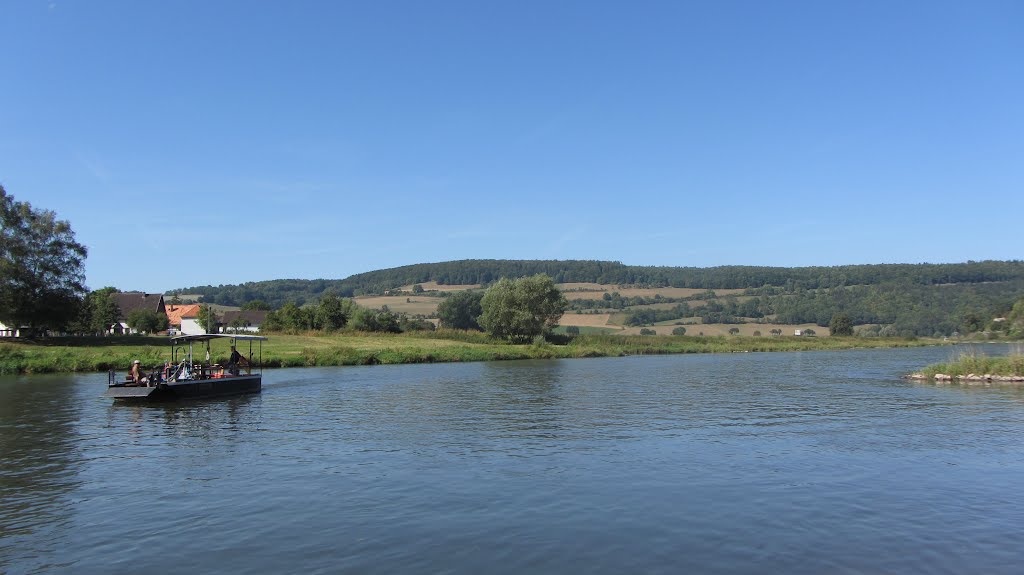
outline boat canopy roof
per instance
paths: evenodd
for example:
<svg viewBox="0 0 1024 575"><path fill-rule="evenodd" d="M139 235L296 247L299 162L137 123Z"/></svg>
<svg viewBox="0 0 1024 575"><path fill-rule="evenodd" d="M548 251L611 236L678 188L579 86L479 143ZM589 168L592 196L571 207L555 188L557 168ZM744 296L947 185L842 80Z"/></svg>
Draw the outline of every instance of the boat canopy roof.
<svg viewBox="0 0 1024 575"><path fill-rule="evenodd" d="M251 340L266 341L268 338L262 336L239 334L195 334L193 335L184 335L173 337L171 339L172 344L184 343L202 341L209 341L215 339L221 339L226 338L236 340Z"/></svg>

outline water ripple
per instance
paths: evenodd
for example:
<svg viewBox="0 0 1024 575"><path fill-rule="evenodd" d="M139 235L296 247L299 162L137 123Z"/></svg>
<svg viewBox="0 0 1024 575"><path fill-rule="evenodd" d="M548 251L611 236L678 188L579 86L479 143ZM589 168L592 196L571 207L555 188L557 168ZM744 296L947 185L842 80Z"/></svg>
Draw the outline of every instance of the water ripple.
<svg viewBox="0 0 1024 575"><path fill-rule="evenodd" d="M1024 502L1015 494L1024 466L1024 391L1013 388L939 387L902 382L899 375L948 357L949 349L616 358L573 361L284 370L268 372L263 395L153 407L117 406L99 398L102 376L0 378L0 573L181 573L224 571L243 573L309 572L587 573L740 573L1015 572L1024 559Z"/></svg>

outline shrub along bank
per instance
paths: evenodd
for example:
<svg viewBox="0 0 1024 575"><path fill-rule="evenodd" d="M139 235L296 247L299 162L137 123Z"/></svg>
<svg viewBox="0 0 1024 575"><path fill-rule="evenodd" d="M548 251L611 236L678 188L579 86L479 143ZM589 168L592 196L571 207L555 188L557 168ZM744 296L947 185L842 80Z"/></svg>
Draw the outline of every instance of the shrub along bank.
<svg viewBox="0 0 1024 575"><path fill-rule="evenodd" d="M566 343L553 344L540 339L533 344L513 345L478 332L442 330L438 332L416 332L397 334L363 333L288 335L271 335L263 347L263 362L266 367L290 367L392 364L598 357L663 354L831 350L857 348L908 347L936 344L928 340L892 338L847 338L640 336L599 335L561 336ZM135 358L148 367L160 366L169 358L170 347L165 337L134 337L116 338L56 338L34 343L0 343L0 374L118 371L126 371ZM210 358L214 362L225 363L230 352L227 341L214 341Z"/></svg>

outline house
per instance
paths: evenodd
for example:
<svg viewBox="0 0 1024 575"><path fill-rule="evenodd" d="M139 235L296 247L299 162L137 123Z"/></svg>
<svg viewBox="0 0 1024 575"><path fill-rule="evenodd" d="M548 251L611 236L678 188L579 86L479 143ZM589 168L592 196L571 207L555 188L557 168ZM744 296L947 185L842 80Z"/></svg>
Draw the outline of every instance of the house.
<svg viewBox="0 0 1024 575"><path fill-rule="evenodd" d="M183 316L194 319L198 318L199 311L201 306L198 304L189 304L185 305L177 304L167 304L166 310L169 326L169 335L176 335L180 333L184 333L182 326ZM193 332L196 333L206 333L204 332Z"/></svg>
<svg viewBox="0 0 1024 575"><path fill-rule="evenodd" d="M0 323L0 337L19 337L19 332L18 328L13 328L9 327L2 323Z"/></svg>
<svg viewBox="0 0 1024 575"><path fill-rule="evenodd" d="M198 335L208 333L207 329L203 326L199 316L201 307L200 305L195 305L182 307L190 307L190 309L182 313L179 330L181 334L188 335ZM214 314L214 323L217 323L215 312ZM215 327L213 332L217 331Z"/></svg>
<svg viewBox="0 0 1024 575"><path fill-rule="evenodd" d="M118 320L108 331L113 334L129 334L135 332L127 324L127 317L136 310L145 310L152 311L158 314L167 314L162 294L147 294L143 292L118 292L110 294L110 297L117 306L119 311Z"/></svg>
<svg viewBox="0 0 1024 575"><path fill-rule="evenodd" d="M797 328L794 332L794 335L797 336L802 336L802 330L798 329Z"/></svg>
<svg viewBox="0 0 1024 575"><path fill-rule="evenodd" d="M230 332L234 333L241 332L258 333L262 324L266 318L267 312L254 310L242 310L238 311L224 311L220 332Z"/></svg>

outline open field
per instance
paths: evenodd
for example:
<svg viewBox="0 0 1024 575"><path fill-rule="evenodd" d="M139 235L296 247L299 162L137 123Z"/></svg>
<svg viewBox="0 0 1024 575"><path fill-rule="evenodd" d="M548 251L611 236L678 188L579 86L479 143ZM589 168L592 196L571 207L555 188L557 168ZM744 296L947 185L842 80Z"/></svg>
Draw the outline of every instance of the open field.
<svg viewBox="0 0 1024 575"><path fill-rule="evenodd" d="M422 296L424 295L408 296L358 296L352 299L360 306L373 309L379 309L386 305L393 312L407 313L413 315L429 315L435 313L439 304L444 300L440 297Z"/></svg>
<svg viewBox="0 0 1024 575"><path fill-rule="evenodd" d="M358 333L289 335L271 334L263 349L263 363L269 367L328 366L353 365L570 358L655 354L738 352L745 351L785 351L918 346L933 345L936 341L880 338L715 337L667 336L580 335L566 345L539 344L529 345L512 345L475 332L441 331L400 334L366 334ZM34 343L22 342L0 343L0 373L96 372L114 369L124 373L134 359L139 359L146 368L162 365L170 353L168 338L158 337L125 336L101 338L54 338ZM213 347L212 362L226 362L229 353L227 341L216 341Z"/></svg>
<svg viewBox="0 0 1024 575"><path fill-rule="evenodd" d="M564 326L593 327L609 327L619 329L620 326L612 326L608 323L612 314L605 313L597 314L579 314L568 312L560 319L559 324Z"/></svg>

